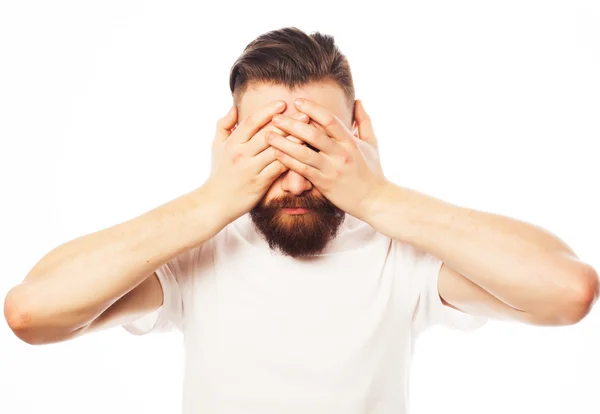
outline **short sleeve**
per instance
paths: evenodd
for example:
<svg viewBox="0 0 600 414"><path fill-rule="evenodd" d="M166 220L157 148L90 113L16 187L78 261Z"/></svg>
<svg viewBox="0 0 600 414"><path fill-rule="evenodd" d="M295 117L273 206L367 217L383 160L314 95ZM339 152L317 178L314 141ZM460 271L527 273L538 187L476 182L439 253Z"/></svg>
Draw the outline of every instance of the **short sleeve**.
<svg viewBox="0 0 600 414"><path fill-rule="evenodd" d="M443 262L436 257L426 252L420 251L412 246L399 243L397 247L399 251L399 258L408 269L408 275L413 291L417 296L413 317L413 330L418 333L422 332L433 326L439 326L464 331L470 331L478 329L486 323L487 319L480 316L468 314L444 304L441 299L438 286L440 272Z"/></svg>
<svg viewBox="0 0 600 414"><path fill-rule="evenodd" d="M182 331L183 327L185 288L190 283L196 266L197 258L200 248L196 248L184 252L155 270L158 279L162 288L163 296L163 303L161 307L156 310L137 319L127 324L123 325L123 328L134 335L144 335L150 333L158 333L176 331Z"/></svg>

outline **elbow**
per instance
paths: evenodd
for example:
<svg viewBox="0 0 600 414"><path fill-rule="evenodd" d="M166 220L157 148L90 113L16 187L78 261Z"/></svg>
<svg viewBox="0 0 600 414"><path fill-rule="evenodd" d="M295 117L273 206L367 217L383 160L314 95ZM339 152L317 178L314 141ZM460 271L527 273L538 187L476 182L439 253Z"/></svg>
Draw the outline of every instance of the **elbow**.
<svg viewBox="0 0 600 414"><path fill-rule="evenodd" d="M590 265L583 264L580 270L570 277L569 282L569 286L566 288L561 301L562 306L555 307L560 310L560 314L555 316L558 318L557 324L562 325L573 325L578 323L584 319L590 312L598 299L600 286L598 274Z"/></svg>
<svg viewBox="0 0 600 414"><path fill-rule="evenodd" d="M12 289L6 296L4 303L4 317L9 327L16 336L23 341L31 345L36 345L40 343L35 338L31 324L31 315L27 311L23 310L15 296L14 289Z"/></svg>
<svg viewBox="0 0 600 414"><path fill-rule="evenodd" d="M38 307L29 305L37 302L20 285L10 290L5 297L4 306L4 317L9 327L17 338L30 345L40 345L51 344L74 338L84 333L90 323L80 323L81 317L79 311L76 318L71 317L67 318L63 315L59 316L47 310L43 310Z"/></svg>
<svg viewBox="0 0 600 414"><path fill-rule="evenodd" d="M7 293L4 303L4 317L9 327L17 338L30 345L41 345L54 343L62 340L65 334L65 330L61 328L56 322L50 322L51 319L39 317L39 312L33 312L27 304L29 302L24 299L18 286Z"/></svg>

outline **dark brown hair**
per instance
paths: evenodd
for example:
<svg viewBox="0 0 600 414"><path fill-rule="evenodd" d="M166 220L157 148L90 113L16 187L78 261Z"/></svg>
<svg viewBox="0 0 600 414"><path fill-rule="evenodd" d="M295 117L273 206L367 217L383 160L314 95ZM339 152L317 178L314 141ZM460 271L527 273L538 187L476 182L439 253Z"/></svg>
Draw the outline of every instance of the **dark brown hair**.
<svg viewBox="0 0 600 414"><path fill-rule="evenodd" d="M336 82L342 89L348 101L349 107L353 114L355 91L351 71L347 58L341 53L332 36L315 32L310 35L295 27L288 27L277 30L273 30L263 34L247 45L242 54L236 61L230 71L229 83L235 104L239 105L241 96L250 82L262 82L283 85L291 89L303 86L311 82L324 81L330 80Z"/></svg>

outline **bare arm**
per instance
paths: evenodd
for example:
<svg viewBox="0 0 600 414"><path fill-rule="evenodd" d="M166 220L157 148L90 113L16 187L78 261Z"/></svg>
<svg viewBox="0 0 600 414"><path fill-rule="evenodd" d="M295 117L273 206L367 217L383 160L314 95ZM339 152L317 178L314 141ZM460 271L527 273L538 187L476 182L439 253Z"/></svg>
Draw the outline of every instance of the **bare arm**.
<svg viewBox="0 0 600 414"><path fill-rule="evenodd" d="M217 129L212 148L213 162L211 175L202 187L128 221L65 243L44 256L33 268L22 283L10 290L5 299L4 313L10 327L19 338L31 344L42 344L63 341L90 331L126 323L159 307L162 303L162 290L154 272L162 265L184 252L200 245L217 234L221 229L257 204L277 177L287 170L276 158L274 149L269 147L263 136L267 130L281 131L268 125L273 115L287 108L284 101L274 101L267 104L237 124L237 113L234 108L217 123Z"/></svg>
<svg viewBox="0 0 600 414"><path fill-rule="evenodd" d="M105 311L110 310L96 322L100 326L112 312L132 316L134 309L143 312L158 308L162 302L162 292L157 280L148 277L159 267L184 251L199 245L213 236L227 224L221 216L219 207L206 188L202 187L128 221L68 242L51 251L36 264L21 284L16 286L7 294L4 310L9 325L18 337L29 343L40 344L60 341L74 337L90 326ZM121 303L116 302L130 292L133 293ZM133 290L148 279L142 290Z"/></svg>
<svg viewBox="0 0 600 414"><path fill-rule="evenodd" d="M439 290L441 298L449 305L465 312L503 319L513 319L537 325L566 325L576 323L586 316L598 297L598 275L591 266L581 261L565 243L544 229L507 217L458 207L426 195L390 183L373 206L366 219L372 226L392 238L406 242L432 254L444 262L440 273Z"/></svg>
<svg viewBox="0 0 600 414"><path fill-rule="evenodd" d="M507 217L459 207L396 185L385 179L379 160L377 139L371 121L361 101L356 101L354 117L354 135L348 128L349 120L343 121L327 109L309 100L303 99L295 102L296 106L322 128L310 128L285 116L277 117L276 126L320 151L313 151L273 135L269 142L281 152L279 158L283 164L310 180L324 196L339 208L371 225L374 229L391 238L414 246L437 257L444 263L439 275L438 292L447 305L469 313L510 318L541 325L560 325L576 323L587 315L598 296L598 275L591 266L581 261L565 243L544 229Z"/></svg>

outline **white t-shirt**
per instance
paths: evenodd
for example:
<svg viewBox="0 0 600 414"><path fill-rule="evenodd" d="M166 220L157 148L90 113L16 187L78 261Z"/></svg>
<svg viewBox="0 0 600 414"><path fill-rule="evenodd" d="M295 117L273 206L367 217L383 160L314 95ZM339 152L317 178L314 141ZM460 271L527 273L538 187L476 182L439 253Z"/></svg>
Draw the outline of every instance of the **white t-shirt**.
<svg viewBox="0 0 600 414"><path fill-rule="evenodd" d="M180 255L156 271L164 292L164 304L159 310L123 327L135 335L176 329L182 331L185 348L185 365L183 399L183 414L406 414L409 370L415 338L428 327L437 324L465 330L475 329L486 323L484 319L468 315L443 305L438 294L437 284L441 261L408 245L391 240L356 218L347 215L336 237L321 254L306 260L298 260L272 252L253 226L248 213L229 225L209 241Z"/></svg>

